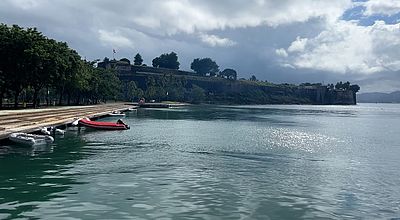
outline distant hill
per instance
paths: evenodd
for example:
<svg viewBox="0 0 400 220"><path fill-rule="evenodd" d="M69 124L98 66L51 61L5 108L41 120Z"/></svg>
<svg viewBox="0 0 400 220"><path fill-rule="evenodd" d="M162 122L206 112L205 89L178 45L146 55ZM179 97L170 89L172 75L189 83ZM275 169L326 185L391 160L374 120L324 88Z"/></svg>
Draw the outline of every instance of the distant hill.
<svg viewBox="0 0 400 220"><path fill-rule="evenodd" d="M400 103L400 91L394 91L396 92L388 93L381 93L377 92L371 93L367 93L357 94L357 102L364 103Z"/></svg>

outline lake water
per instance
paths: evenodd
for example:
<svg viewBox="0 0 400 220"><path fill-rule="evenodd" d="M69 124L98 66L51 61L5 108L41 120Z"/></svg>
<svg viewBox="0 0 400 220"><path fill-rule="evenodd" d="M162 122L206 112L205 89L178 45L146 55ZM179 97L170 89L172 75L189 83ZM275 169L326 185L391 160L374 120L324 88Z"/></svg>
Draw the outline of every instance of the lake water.
<svg viewBox="0 0 400 220"><path fill-rule="evenodd" d="M33 219L37 218L54 219L400 219L400 105L390 104L361 104L356 106L291 106L277 105L255 106L196 106L173 109L140 110L129 113L124 119L132 128L126 131L69 131L64 138L57 138L53 145L26 149L11 145L0 147L0 219ZM117 118L105 118L101 120L117 121Z"/></svg>

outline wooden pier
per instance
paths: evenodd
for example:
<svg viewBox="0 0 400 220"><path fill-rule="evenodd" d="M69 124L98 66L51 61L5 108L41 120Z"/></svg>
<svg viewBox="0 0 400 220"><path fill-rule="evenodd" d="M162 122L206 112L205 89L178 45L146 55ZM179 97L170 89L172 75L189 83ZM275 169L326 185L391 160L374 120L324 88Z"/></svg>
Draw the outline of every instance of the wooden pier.
<svg viewBox="0 0 400 220"><path fill-rule="evenodd" d="M88 117L89 118L95 118L104 116L113 111L125 111L131 108L136 108L135 106L129 105L126 103L112 103L108 104L85 106L77 106L59 107L39 109L17 110L6 110L0 111L0 140L8 138L9 134L16 132L34 132L39 130L43 127L54 126L59 126L71 123L78 118Z"/></svg>

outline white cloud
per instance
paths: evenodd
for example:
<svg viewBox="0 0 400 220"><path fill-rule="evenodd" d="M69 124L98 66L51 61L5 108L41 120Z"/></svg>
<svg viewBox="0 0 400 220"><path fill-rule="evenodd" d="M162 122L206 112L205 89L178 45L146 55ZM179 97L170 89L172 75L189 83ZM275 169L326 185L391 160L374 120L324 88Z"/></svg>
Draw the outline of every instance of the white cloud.
<svg viewBox="0 0 400 220"><path fill-rule="evenodd" d="M290 63L297 68L306 68L334 72L343 74L347 73L370 74L387 71L396 71L400 70L400 64L399 60L400 54L400 31L398 27L399 24L391 25L381 21L376 22L373 26L360 26L353 22L345 21L339 21L335 23L328 24L327 28L316 37L308 40L304 45L292 47L295 45L300 45L301 38L297 38L291 45L292 50L288 49L289 55L286 61L290 60Z"/></svg>
<svg viewBox="0 0 400 220"><path fill-rule="evenodd" d="M18 24L25 27L35 26L48 37L67 42L83 56L93 59L106 56L112 56L111 48L119 49L117 56L130 58L139 51L147 63L160 54L172 51L177 52L183 69L189 69L190 62L197 57L214 57L220 66L236 68L245 78L254 73L258 78L266 78L271 81L282 82L290 81L295 83L305 81L319 81L322 75L314 73L324 72L324 77L334 80L341 78L344 73L349 81L361 75L369 79L378 76L387 77L388 73L400 69L399 25L390 25L380 22L370 27L359 26L357 22L341 21L343 14L358 5L365 7L364 16L375 14L393 15L399 12L399 0L373 0L355 3L350 0L336 0L332 1L322 0L201 0L137 0L133 1L117 0L77 0L61 1L39 0L0 0L0 21L9 24ZM216 51L214 47L226 47ZM400 78L397 73L392 79Z"/></svg>
<svg viewBox="0 0 400 220"><path fill-rule="evenodd" d="M134 24L155 31L159 34L163 34L172 35L178 33L186 33L190 34L230 28L237 28L254 27L264 25L273 26L275 27L284 24L290 24L296 22L305 22L312 18L324 18L330 20L335 20L341 16L344 11L352 6L351 0L320 1L310 0L289 0L283 1L267 0L263 1L257 0L238 1L224 0L216 1L206 0L202 1L182 0L155 0L151 1L137 0L133 5L124 1L117 1L111 5L100 1L92 1L93 7L98 8L102 11L109 10L107 13L102 13L102 20L116 20L112 17L118 16L119 23L126 24ZM69 4L75 3L79 0L71 0Z"/></svg>
<svg viewBox="0 0 400 220"><path fill-rule="evenodd" d="M39 6L40 4L40 2L36 0L15 0L11 2L14 6L18 7L24 10L27 10L32 9Z"/></svg>
<svg viewBox="0 0 400 220"><path fill-rule="evenodd" d="M201 34L200 33L200 37L201 41L209 45L209 46L216 47L216 46L221 47L228 47L236 45L236 42L233 41L227 38L222 38L215 35Z"/></svg>
<svg viewBox="0 0 400 220"><path fill-rule="evenodd" d="M288 54L284 48L279 48L281 49L276 49L275 52L278 56L284 57L288 57Z"/></svg>
<svg viewBox="0 0 400 220"><path fill-rule="evenodd" d="M300 52L304 51L304 49L307 43L308 39L306 38L301 38L298 36L295 41L294 40L290 46L289 45L288 52Z"/></svg>
<svg viewBox="0 0 400 220"><path fill-rule="evenodd" d="M114 31L112 32L104 30L99 30L98 32L100 41L107 46L110 46L114 48L114 49L118 48L122 48L127 47L134 48L134 45L132 41L128 38L124 36L118 31Z"/></svg>
<svg viewBox="0 0 400 220"><path fill-rule="evenodd" d="M368 16L376 14L390 15L394 15L395 14L400 13L400 1L398 0L369 0L369 1L361 3L365 8L364 15Z"/></svg>

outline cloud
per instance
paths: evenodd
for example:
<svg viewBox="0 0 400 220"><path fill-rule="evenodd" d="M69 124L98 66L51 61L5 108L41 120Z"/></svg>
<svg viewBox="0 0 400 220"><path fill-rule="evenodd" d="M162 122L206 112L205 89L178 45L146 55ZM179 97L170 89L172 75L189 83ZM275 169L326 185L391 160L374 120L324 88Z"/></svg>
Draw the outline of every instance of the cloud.
<svg viewBox="0 0 400 220"><path fill-rule="evenodd" d="M107 46L110 46L114 48L117 47L121 48L122 47L127 47L134 48L133 42L131 40L124 36L118 31L111 32L104 30L99 30L98 32L100 41Z"/></svg>
<svg viewBox="0 0 400 220"><path fill-rule="evenodd" d="M200 37L201 41L212 47L217 47L215 46L222 47L227 47L236 45L236 42L233 41L227 38L222 38L215 35L201 34Z"/></svg>
<svg viewBox="0 0 400 220"><path fill-rule="evenodd" d="M395 14L400 13L400 1L398 0L372 0L365 2L361 3L365 8L364 15L369 16L377 14L388 15L390 16Z"/></svg>
<svg viewBox="0 0 400 220"><path fill-rule="evenodd" d="M289 45L288 52L303 52L307 43L308 39L307 38L303 38L297 37L295 41L294 40L290 46Z"/></svg>
<svg viewBox="0 0 400 220"><path fill-rule="evenodd" d="M360 26L353 22L342 20L328 25L325 30L314 38L308 39L297 38L288 49L289 54L287 60L291 64L297 68L305 68L344 74L354 73L355 74L371 74L388 71L395 71L400 70L400 63L398 59L400 56L400 31L397 24L394 25L386 24L382 21L377 21L373 26Z"/></svg>
<svg viewBox="0 0 400 220"><path fill-rule="evenodd" d="M399 11L398 0L372 0L355 3L351 0L337 0L333 1L319 0L219 0L154 0L150 1L142 0L129 1L121 0L84 0L55 1L45 0L0 0L0 21L9 24L18 24L25 27L36 27L48 37L67 42L85 58L94 59L112 56L112 48L118 49L117 58L126 57L130 59L139 51L148 65L154 57L164 53L174 51L178 54L182 69L188 70L193 59L199 57L211 57L223 68L235 68L241 77L247 78L253 74L259 78L274 82L285 82L298 83L306 81L314 82L344 80L371 79L376 76L382 76L382 81L388 82L388 74L400 68L399 51L399 24L391 25L387 23L396 23L396 15ZM373 22L381 15L392 15L391 20L386 23L378 21L369 27L361 26L361 18ZM358 10L359 14L350 17L353 21L344 21L346 12L350 13ZM395 74L389 81L400 81L400 74Z"/></svg>
<svg viewBox="0 0 400 220"><path fill-rule="evenodd" d="M288 57L288 54L284 48L279 48L281 49L276 49L275 52L278 56L284 57Z"/></svg>
<svg viewBox="0 0 400 220"><path fill-rule="evenodd" d="M32 9L39 6L40 4L40 2L36 0L15 0L10 2L16 7L20 8L24 10L27 10Z"/></svg>
<svg viewBox="0 0 400 220"><path fill-rule="evenodd" d="M320 1L308 0L287 0L283 1L267 0L256 0L240 1L222 0L218 1L206 0L202 1L180 0L156 0L150 1L138 0L133 4L120 0L115 1L111 4L104 1L96 1L90 0L83 3L90 5L91 8L100 12L97 18L104 22L116 20L114 17L118 17L119 22L115 25L134 25L160 35L173 35L179 33L185 33L189 34L234 28L239 28L254 27L266 25L275 27L284 24L290 24L296 22L304 22L314 18L322 18L330 20L340 17L344 10L352 6L351 0ZM82 6L82 2L77 0L69 0L68 5L77 4Z"/></svg>

